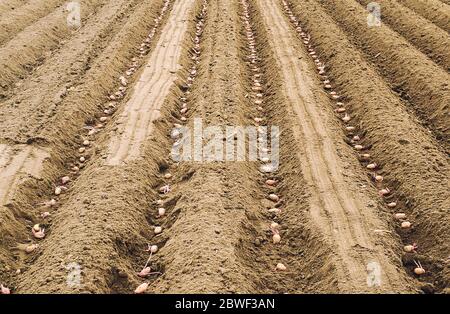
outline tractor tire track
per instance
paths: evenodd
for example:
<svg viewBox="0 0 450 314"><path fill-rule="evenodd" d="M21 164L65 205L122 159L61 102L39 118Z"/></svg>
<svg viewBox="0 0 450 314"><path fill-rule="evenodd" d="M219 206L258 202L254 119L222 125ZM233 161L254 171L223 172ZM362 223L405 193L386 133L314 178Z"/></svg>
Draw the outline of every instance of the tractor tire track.
<svg viewBox="0 0 450 314"><path fill-rule="evenodd" d="M245 225L245 235L237 250L243 264L249 269L244 272L254 282L257 293L275 293L338 292L332 245L305 213L308 209L308 193L305 188L307 184L301 172L301 162L293 152L301 149L293 134L296 118L289 104L282 94L283 82L280 78L278 65L274 59L273 51L268 44L268 34L262 17L254 1L241 0L241 6L243 26L242 34L244 45L242 60L244 64L242 72L247 74L243 82L247 89L244 104L248 108L249 116L262 117L264 124L271 133L274 127L279 127L280 150L279 155L279 168L267 173L263 171L267 165L265 159L260 156L259 173L257 177L261 187L253 193L260 201L259 210L254 210L248 207ZM278 203L271 200L274 196L279 198ZM307 270L312 268L316 270L313 274ZM271 146L273 163L273 146ZM255 88L261 86L261 91Z"/></svg>
<svg viewBox="0 0 450 314"><path fill-rule="evenodd" d="M182 186L172 191L178 198L175 209L178 217L171 227L168 233L169 238L159 253L166 266L164 276L155 282L154 291L158 293L194 293L247 292L254 291L253 283L243 273L241 261L236 251L242 232L241 222L245 221L245 209L247 204L252 204L249 188L240 189L237 181L243 181L244 187L250 178L244 167L234 162L208 162L203 159L203 153L201 149L195 156L204 161L198 162L184 162L176 166L188 173ZM237 17L229 4L221 1L211 1L208 10L208 21L204 29L201 52L202 56L199 73L189 98L193 107L189 106L188 117L201 118L204 127L211 125L218 126L233 125L243 118L237 105L238 96L241 91L237 58L238 53L236 27ZM222 48L225 44L229 47L225 52ZM192 119L188 125L192 130Z"/></svg>
<svg viewBox="0 0 450 314"><path fill-rule="evenodd" d="M3 234L0 250L4 255L0 256L7 270L0 277L0 281L9 278L8 282L14 282L21 278L23 272L16 274L15 269L23 267L28 262L41 254L40 250L28 256L13 259L9 258L16 253L14 248L19 242L29 241L29 229L37 220L41 220L42 202L47 202L49 197L55 197L48 191L53 189L54 182L60 182L61 174L66 175L68 170L73 169L69 162L73 157L73 150L78 150L80 138L79 134L81 126L87 121L91 121L90 116L99 110L98 103L104 101L104 92L113 88L117 81L116 75L124 65L125 59L133 53L140 52L134 48L145 36L146 29L154 20L144 21L143 16L152 16L157 8L160 2L146 3L139 6L140 10L133 14L118 33L114 35L114 39L107 47L104 52L97 60L94 69L88 72L87 80L79 86L84 86L71 101L69 96L66 100L65 111L59 111L56 122L63 125L49 127L40 134L42 138L52 139L44 150L50 154L50 158L43 166L44 171L39 178L28 177L24 180L19 180L20 186L16 190L14 201L11 205L0 207L3 216L6 220L1 230L15 230L12 232ZM97 88L98 82L102 82L103 91ZM166 19L157 21L164 24ZM22 248L19 254L25 255ZM51 226L47 221L44 226ZM110 71L103 71L104 67ZM67 120L68 115L72 118ZM15 213L13 217L10 213Z"/></svg>
<svg viewBox="0 0 450 314"><path fill-rule="evenodd" d="M23 293L28 291L74 293L80 292L127 293L130 286L137 282L134 256L142 257L144 250L145 236L150 238L144 215L146 204L150 203L148 199L144 199L141 195L149 195L150 179L159 170L153 153L149 155L147 150L158 151L158 146L154 146L151 139L147 139L147 147L142 151L144 158L138 162L119 167L109 166L105 161L109 139L115 134L111 131L119 125L113 123L114 127L104 129L108 132L96 137L97 150L102 154L93 153L89 158L89 164L85 166L76 180L70 187L70 191L61 198L61 203L56 213L49 233L36 259L23 274L18 282L17 290ZM189 17L194 1L176 1L165 25L184 23ZM75 263L82 268L82 285L66 285L67 267ZM123 180L134 183L113 193L114 187L122 186ZM152 136L159 137L161 131L155 129ZM100 206L100 210L92 210L92 206ZM50 269L44 265L52 265ZM51 281L51 285L44 284Z"/></svg>
<svg viewBox="0 0 450 314"><path fill-rule="evenodd" d="M337 149L330 136L324 121L325 117L317 107L317 99L313 91L316 87L312 79L313 73L304 59L306 54L300 59L292 43L295 39L291 32L285 33L289 26L279 6L271 0L260 0L258 6L266 8L263 14L264 20L269 30L272 48L277 57L286 87L284 91L298 117L299 124L296 133L296 138L305 146L305 151L300 153L299 157L302 162L302 171L310 189L315 189L311 194L309 212L313 220L318 226L334 243L339 262L338 270L340 291L357 291L374 292L380 289L386 291L394 291L399 288L398 283L402 286L406 286L407 282L383 251L378 249L374 236L369 233L379 222L375 215L367 213L362 209L366 207L358 196L348 188L348 184L342 174L345 170L340 163ZM384 270L382 287L368 287L366 282L367 278L367 265L372 261L378 263Z"/></svg>
<svg viewBox="0 0 450 314"><path fill-rule="evenodd" d="M111 139L107 164L115 166L134 160L140 156L140 150L142 143L146 141L147 137L152 131L153 121L159 117L159 112L161 107L169 93L170 88L173 84L176 78L175 74L179 69L179 62L181 51L181 43L188 24L185 20L169 22L164 28L155 49L150 58L148 63L135 87L135 92L125 106L118 122L120 126L117 131L118 135ZM186 16L190 7L187 3L185 6L178 6L175 14L182 18ZM151 99L151 103L147 104L149 99Z"/></svg>

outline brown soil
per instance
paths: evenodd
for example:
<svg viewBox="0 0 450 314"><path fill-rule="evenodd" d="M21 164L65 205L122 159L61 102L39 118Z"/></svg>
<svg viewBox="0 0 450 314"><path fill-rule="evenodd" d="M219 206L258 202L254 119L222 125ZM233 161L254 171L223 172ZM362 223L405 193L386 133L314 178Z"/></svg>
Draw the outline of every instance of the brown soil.
<svg viewBox="0 0 450 314"><path fill-rule="evenodd" d="M414 12L414 11L400 4L394 0L389 1L380 1L379 3L382 7L382 22L388 24L391 29L394 30L410 42L423 53L435 62L443 67L448 72L450 69L450 52L448 48L450 45L450 35L440 28ZM371 1L366 0L357 0L360 4L366 7Z"/></svg>
<svg viewBox="0 0 450 314"><path fill-rule="evenodd" d="M450 3L446 0L397 0L397 1L413 10L435 24L444 30L450 33Z"/></svg>
<svg viewBox="0 0 450 314"><path fill-rule="evenodd" d="M54 10L64 2L61 0L43 0L41 1L35 1L29 2L7 13L5 13L1 20L0 25L0 44L3 44L7 41L13 38L21 31L26 27L33 24L34 22L47 15Z"/></svg>
<svg viewBox="0 0 450 314"><path fill-rule="evenodd" d="M393 90L412 105L425 124L430 124L430 128L437 138L442 141L447 151L450 147L449 126L449 118L450 88L450 74L431 61L400 36L392 30L385 26L368 28L366 20L367 11L353 0L337 0L332 3L325 1L319 1L328 12L349 36L353 43L361 49L392 86Z"/></svg>
<svg viewBox="0 0 450 314"><path fill-rule="evenodd" d="M11 11L19 9L28 1L25 0L5 0L0 3L0 14L3 15L9 14Z"/></svg>
<svg viewBox="0 0 450 314"><path fill-rule="evenodd" d="M395 211L408 213L414 217L415 225L413 232L398 230L405 243L418 242L419 237L425 253L430 252L432 256L436 256L439 265L444 265L449 251L444 239L448 233L448 225L439 223L446 220L448 205L448 157L441 152L439 146L409 111L399 98L394 95L384 80L349 41L344 33L316 2L312 1L296 2L298 10L295 11L304 23L306 28L314 39L314 45L332 73L331 77L351 109L351 113L356 119L354 124L357 128L356 134L365 134L362 145L369 147L374 159L382 168L381 174L386 177L386 185L396 191L390 199L396 199L400 206Z"/></svg>
<svg viewBox="0 0 450 314"><path fill-rule="evenodd" d="M9 30L0 37L0 77L2 86L0 108L0 282L16 293L132 293L140 283L149 282L148 293L383 293L448 292L450 285L449 253L448 108L448 29L401 1L382 3L385 25L375 30L366 28L365 0L337 0L332 5L320 0L154 0L82 1L82 27L76 31L66 28L63 1L26 1L8 0L0 3L0 29ZM280 166L273 174L261 171L261 161L175 161L171 156L173 128L178 124L192 127L199 117L206 126L280 126ZM413 227L404 230L392 214L404 212ZM379 269L381 285L367 284L374 266ZM45 239L36 239L31 232L34 223L45 229ZM403 246L414 243L418 245L416 253L404 253ZM154 273L144 278L137 275L147 265ZM421 276L414 274L415 261L427 271ZM273 231L282 237L280 243L272 243ZM147 252L148 245L159 246L155 254ZM390 193L383 197L378 191L389 187ZM33 252L24 252L32 244L39 244ZM374 182L374 174L383 176L383 182ZM269 178L278 181L273 187L265 183ZM71 284L69 279L80 277L80 284ZM270 193L278 195L279 201L270 201ZM60 183L63 176L70 176L69 183ZM155 226L162 226L162 233L155 234ZM55 188L63 187L61 195L55 195ZM166 209L163 216L157 215L160 207ZM280 226L274 231L269 227L275 222ZM324 72L317 73L320 65L325 63ZM287 270L275 269L280 262ZM376 162L375 171L366 167ZM56 205L45 205L54 198ZM347 113L352 120L344 122Z"/></svg>

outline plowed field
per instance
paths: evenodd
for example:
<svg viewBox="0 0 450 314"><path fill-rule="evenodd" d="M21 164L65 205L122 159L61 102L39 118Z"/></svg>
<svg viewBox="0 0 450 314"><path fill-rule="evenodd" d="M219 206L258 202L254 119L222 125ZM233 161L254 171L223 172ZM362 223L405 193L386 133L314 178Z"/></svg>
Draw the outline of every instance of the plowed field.
<svg viewBox="0 0 450 314"><path fill-rule="evenodd" d="M179 293L450 293L450 166L450 2L443 0L380 0L381 25L370 25L369 0L79 0L79 13L61 0L4 0L0 2L0 283L6 293L117 293ZM251 158L251 137L241 133L242 127L257 131L258 158ZM208 142L221 133L219 144L233 158L210 159L225 152ZM192 130L193 154L186 154L186 130ZM78 13L79 25L70 25L69 16Z"/></svg>

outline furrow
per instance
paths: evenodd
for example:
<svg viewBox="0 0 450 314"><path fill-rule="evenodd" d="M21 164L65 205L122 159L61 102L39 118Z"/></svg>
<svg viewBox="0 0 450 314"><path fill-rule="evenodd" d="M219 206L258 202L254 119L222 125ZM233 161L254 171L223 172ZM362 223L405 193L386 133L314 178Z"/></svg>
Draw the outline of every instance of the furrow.
<svg viewBox="0 0 450 314"><path fill-rule="evenodd" d="M65 124L61 128L57 127L48 128L47 135L52 140L45 150L50 156L44 165L40 178L29 177L21 181L11 205L0 207L7 222L2 226L2 230L7 230L12 226L21 226L3 238L1 244L2 252L6 252L2 259L6 262L7 272L2 273L2 280L8 277L10 282L18 282L27 278L26 271L35 264L30 261L36 260L43 252L48 240L43 241L43 246L28 256L24 252L25 248L33 243L28 234L32 224L39 221L42 227L46 228L48 235L52 235L53 223L60 208L66 202L56 200L56 207L48 198L56 198L53 193L54 185L66 188L59 178L68 174L72 182L88 163L79 161L78 157L74 158L74 150L78 150L79 145L83 145L83 139L80 135L80 130L84 122L90 123L96 120L103 121L101 117L95 118L96 113L100 109L98 103L104 101L105 93L117 86L117 74L124 70L125 63L134 53L144 57L151 48L152 38L159 38L158 29L155 25L147 39L145 34L152 23L164 24L166 20L165 16L160 16L156 19L142 19L151 16L162 9L162 1L153 3L144 3L139 6L139 10L132 14L98 61L93 69L89 73L89 79L87 85L95 85L102 81L102 91L93 94L93 89L87 86L79 90L71 105L66 107L66 111L61 113L62 117L69 115L71 119L55 120ZM36 292L42 292L33 283L31 278L30 288ZM145 49L134 48L144 39ZM91 155L87 146L85 158L88 162ZM139 67L140 61L132 63L136 72ZM40 216L47 211L51 214L50 218ZM55 237L65 238L67 235L56 233ZM11 254L15 254L15 261L8 260ZM73 159L80 165L74 167ZM119 88L121 94L124 90L123 86ZM17 268L21 269L20 273L14 272ZM75 216L79 223L80 216ZM111 69L104 72L104 68ZM84 105L81 109L80 103ZM67 287L69 290L74 287ZM61 271L66 272L66 268Z"/></svg>
<svg viewBox="0 0 450 314"><path fill-rule="evenodd" d="M298 51L292 43L293 38L292 32L286 33L284 29L289 29L289 25L285 19L280 8L274 3L268 0L259 2L260 6L268 8L263 15L265 24L270 26L271 44L276 55L286 87L284 92L298 118L298 125L295 133L297 140L302 143L306 150L301 154L302 170L309 187L316 190L311 192L309 211L313 221L329 239L333 238L338 258L341 277L337 278L339 289L343 291L376 291L381 288L390 291L397 289L396 284L401 281L406 284L405 279L397 271L396 267L385 254L382 250L378 250L373 232L374 227L381 222L375 214L365 210L368 204L362 202L361 197L357 196L343 176L344 169L337 154L337 146L328 135L326 124L328 120L323 114L319 112L317 106L321 102L318 97L316 83L312 79L312 73L307 61L297 57ZM383 265L385 271L383 275L384 285L380 287L367 285L367 265L371 262Z"/></svg>
<svg viewBox="0 0 450 314"><path fill-rule="evenodd" d="M172 186L172 190L168 193L169 200L177 200L172 212L176 212L177 218L167 232L168 239L159 254L165 265L165 275L157 280L153 292L186 293L249 292L254 290L252 282L244 276L241 262L235 251L242 231L240 223L245 221L244 204L251 204L248 189L242 190L238 189L237 180L248 182L248 175L245 166L235 162L219 162L212 160L208 161L208 156L200 138L191 138L195 142L190 161L183 159L173 165L177 172L175 176L179 177L180 171L184 172L181 182ZM187 99L186 124L179 120L188 130L194 131L194 127L201 128L200 135L209 126L222 127L239 123L242 118L237 107L238 94L242 91L239 87L239 67L237 61L236 16L229 4L213 1L208 6L208 20L203 31L201 49L201 59L197 76ZM183 116L183 102L180 102L180 116ZM221 49L226 42L228 47L226 52ZM175 148L181 143L175 142ZM201 270L202 276L196 275Z"/></svg>
<svg viewBox="0 0 450 314"><path fill-rule="evenodd" d="M369 28L365 19L367 12L353 0L337 0L332 3L318 0L331 16L336 20L354 44L360 48L371 62L380 72L392 86L393 90L410 103L420 119L428 126L433 133L442 143L446 152L449 148L449 112L448 108L450 101L450 75L409 44L406 40L385 26Z"/></svg>
<svg viewBox="0 0 450 314"><path fill-rule="evenodd" d="M140 156L140 149L143 143L151 132L151 128L153 121L159 117L159 111L173 84L176 78L175 74L179 69L179 62L181 51L181 42L187 27L187 23L179 23L177 20L167 24L162 31L162 35L157 44L155 49L150 58L148 63L135 87L135 92L126 104L125 109L122 113L118 122L120 126L117 130L117 136L113 137L109 146L109 155L106 161L108 165L119 165L134 160ZM178 10L187 9L187 8L179 6ZM179 12L175 12L176 15L185 16Z"/></svg>
<svg viewBox="0 0 450 314"><path fill-rule="evenodd" d="M61 0L44 0L40 1L32 1L14 10L7 15L0 18L0 46L9 40L10 40L26 27L41 18L45 16L62 4L64 2Z"/></svg>
<svg viewBox="0 0 450 314"><path fill-rule="evenodd" d="M90 146L96 145L83 154L88 162L83 168L76 179L70 186L70 190L61 197L61 203L56 212L40 254L18 283L18 290L23 292L37 290L36 286L40 286L39 292L56 291L67 293L84 292L122 293L133 292L126 290L138 281L135 268L136 256L142 257L145 253L145 238L151 238L145 218L145 205L150 202L141 196L148 195L152 177L158 169L158 155L147 154L155 148L152 138L160 136L160 130L155 130L147 140L147 147L141 151L143 158L138 161L119 167L109 165L105 161L109 139L114 135L113 129L118 127L119 116L115 116L102 133L91 138ZM171 13L165 18L161 15L156 19L165 25L187 23L194 1L175 1ZM75 264L83 270L79 285L67 285L66 277L76 270ZM123 181L132 183L128 188L122 188L110 194L115 187L122 187ZM171 1L165 1L161 12L166 12ZM53 265L45 275L42 269L45 264ZM53 278L51 286L41 286L49 278ZM167 46L167 54L174 54L173 47ZM157 46L150 53L156 53ZM140 92L134 89L133 93ZM140 18L139 14L134 18Z"/></svg>
<svg viewBox="0 0 450 314"><path fill-rule="evenodd" d="M18 84L34 70L45 62L55 49L61 46L62 41L71 37L78 31L69 26L67 22L67 13L63 4L51 13L25 28L6 44L0 48L0 100L7 97L9 90ZM105 2L104 0L84 0L79 3L83 9L81 12L81 22L83 26L89 18L90 19Z"/></svg>
<svg viewBox="0 0 450 314"><path fill-rule="evenodd" d="M448 228L445 224L435 228L437 221L445 221L446 211L448 207L448 179L445 174L448 170L448 159L440 150L439 146L408 112L403 103L393 94L386 83L349 41L343 32L321 7L312 1L300 2L296 1L293 10L312 39L310 44L315 50L329 72L327 79L334 84L343 104L348 104L347 112L351 118L353 130L348 130L346 141L354 147L363 149L358 155L364 166L375 160L379 168L378 173L384 177L383 185L392 190L385 200L386 204L390 202L396 203L393 209L379 209L380 215L389 221L405 244L420 243L422 255L417 256L401 253L401 247L393 256L402 256L402 262L411 275L414 267L413 258L428 262L424 267L430 270L421 280L437 283L438 289L445 287L449 277L445 273L445 257L448 247L443 240ZM401 221L395 221L390 214L405 213L408 220L413 224L413 228L400 228ZM357 147L351 138L356 135L362 138ZM390 235L394 235L391 229L386 229ZM367 160L364 150L370 155Z"/></svg>
<svg viewBox="0 0 450 314"><path fill-rule="evenodd" d="M12 90L10 96L0 107L0 118L5 119L0 125L0 136L10 141L26 143L39 136L43 128L52 128L55 117L67 111L69 107L64 103L82 86L89 82L91 70L111 53L111 49L105 51L109 46L114 46L121 29L127 22L127 14L135 12L136 8L139 8L138 1L128 1L122 0L110 2L100 9L96 18L88 21L86 25L86 31L82 31L69 40L59 51L50 57L46 63L40 67L31 75L21 82L20 86Z"/></svg>
<svg viewBox="0 0 450 314"><path fill-rule="evenodd" d="M391 1L380 1L382 16L382 22L387 23L391 29L397 32L430 58L432 60L444 68L447 72L450 71L450 52L448 48L450 45L450 36L449 34L408 8L401 5L396 0ZM358 0L359 3L366 7L372 2L368 0Z"/></svg>
<svg viewBox="0 0 450 314"><path fill-rule="evenodd" d="M242 102L247 107L249 118L256 117L248 122L255 123L259 139L264 139L271 133L269 146L270 158L260 154L257 179L260 186L254 193L259 208L247 210L246 235L237 250L247 268L246 273L256 283L257 291L265 293L302 293L310 291L323 292L338 291L335 275L337 270L333 261L333 251L328 241L303 213L307 211L308 195L305 191L306 183L300 171L300 162L296 155L292 156L292 152L299 150L300 143L296 142L293 135L293 113L281 92L283 84L279 77L278 68L271 49L267 44L269 39L259 8L253 1L240 1L243 25L241 33L244 41L242 60L246 63L242 72L247 74L243 82L247 86L246 97ZM314 274L308 273L308 267L318 267ZM273 150L278 148L273 141L278 140L280 145L278 154ZM273 167L276 163L279 156L279 167ZM323 276L326 272L331 276ZM264 127L267 127L267 135ZM278 134L275 128L279 128Z"/></svg>
<svg viewBox="0 0 450 314"><path fill-rule="evenodd" d="M441 1L437 0L398 0L400 3L421 15L444 30L448 33L450 33L450 5L447 1L446 4Z"/></svg>

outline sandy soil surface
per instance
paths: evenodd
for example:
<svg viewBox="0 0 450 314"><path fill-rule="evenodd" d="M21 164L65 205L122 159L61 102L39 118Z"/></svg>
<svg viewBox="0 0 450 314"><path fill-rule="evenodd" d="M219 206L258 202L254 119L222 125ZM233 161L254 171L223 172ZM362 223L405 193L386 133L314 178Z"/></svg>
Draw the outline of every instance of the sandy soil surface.
<svg viewBox="0 0 450 314"><path fill-rule="evenodd" d="M144 293L450 293L449 211L450 207L449 182L450 12L448 0L381 1L382 26L367 27L367 0L167 0L81 0L81 27L68 27L66 2L57 0L35 1L4 0L0 4L0 283L15 293L134 293L138 286ZM182 144L180 130L195 130L201 118L203 130L212 125L218 128L246 126L264 134L264 126L275 133L266 152L273 153L279 139L279 167L273 167L265 158L222 161L207 160L208 145L186 160L176 160L174 153ZM237 128L224 135L230 142L242 138ZM193 140L195 145L209 143L206 138Z"/></svg>

